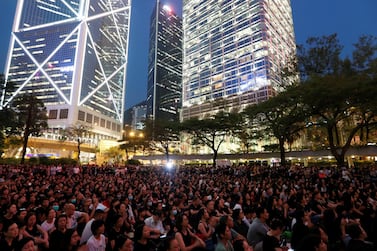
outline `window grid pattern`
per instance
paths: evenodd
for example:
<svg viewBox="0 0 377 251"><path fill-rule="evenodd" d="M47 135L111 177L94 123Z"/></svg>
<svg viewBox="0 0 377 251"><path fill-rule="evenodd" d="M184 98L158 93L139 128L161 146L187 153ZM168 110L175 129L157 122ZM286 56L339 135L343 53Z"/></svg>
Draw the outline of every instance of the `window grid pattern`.
<svg viewBox="0 0 377 251"><path fill-rule="evenodd" d="M184 0L183 9L184 21L183 25L184 35L184 44L182 106L182 118L198 117L226 107L237 107L241 109L249 104L261 102L274 95L281 83L280 70L295 50L295 43L290 0L240 0L236 1L222 0Z"/></svg>

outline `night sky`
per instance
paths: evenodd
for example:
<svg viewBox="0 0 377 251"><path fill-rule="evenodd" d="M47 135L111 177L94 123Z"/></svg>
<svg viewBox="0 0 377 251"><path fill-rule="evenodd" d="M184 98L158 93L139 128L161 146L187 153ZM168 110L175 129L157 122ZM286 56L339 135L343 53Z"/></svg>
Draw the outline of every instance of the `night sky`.
<svg viewBox="0 0 377 251"><path fill-rule="evenodd" d="M364 34L377 36L377 0L291 0L293 13L296 40L297 44L304 44L307 38L311 36L319 36L337 33L340 41L344 46L343 56L351 56L353 48L352 44L356 43L359 37ZM149 26L150 17L156 0L132 0L131 29L129 51L129 62L127 72L126 106L129 107L145 99L146 97L147 73ZM13 21L17 0L1 0L0 17L0 72L4 72L4 67L7 55ZM176 13L181 16L182 0L160 0L165 4L169 4Z"/></svg>

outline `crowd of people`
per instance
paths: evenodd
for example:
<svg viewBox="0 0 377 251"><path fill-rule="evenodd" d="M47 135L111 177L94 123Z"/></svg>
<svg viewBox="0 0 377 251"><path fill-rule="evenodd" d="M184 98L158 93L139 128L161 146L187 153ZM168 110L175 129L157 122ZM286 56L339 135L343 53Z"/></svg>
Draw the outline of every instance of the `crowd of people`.
<svg viewBox="0 0 377 251"><path fill-rule="evenodd" d="M369 165L362 168L313 167L294 166L288 167L271 167L256 165L239 164L232 166L218 167L184 166L168 169L164 167L138 166L117 167L111 166L58 166L28 165L0 165L0 250L51 251L87 250L92 251L133 250L138 251L161 250L255 251L262 250L333 251L377 250L377 166Z"/></svg>

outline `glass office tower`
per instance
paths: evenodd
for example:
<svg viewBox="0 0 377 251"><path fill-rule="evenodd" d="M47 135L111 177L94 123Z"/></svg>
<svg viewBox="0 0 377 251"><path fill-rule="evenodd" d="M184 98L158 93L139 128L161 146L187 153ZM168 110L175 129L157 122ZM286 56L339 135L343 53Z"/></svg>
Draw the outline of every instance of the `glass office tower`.
<svg viewBox="0 0 377 251"><path fill-rule="evenodd" d="M148 66L147 104L147 117L156 120L170 120L174 121L179 120L179 110L181 106L182 78L182 21L169 6L163 5L157 0L156 6L151 16L149 53Z"/></svg>
<svg viewBox="0 0 377 251"><path fill-rule="evenodd" d="M241 110L248 105L264 101L275 94L282 86L281 70L286 64L288 60L295 52L295 41L290 0L183 0L183 19L184 41L182 113L182 119L187 119L193 117L202 117L209 114L213 114L222 109L230 110L235 108Z"/></svg>
<svg viewBox="0 0 377 251"><path fill-rule="evenodd" d="M54 138L61 128L81 124L89 127L97 139L116 139L121 137L122 129L124 108L125 86L131 6L131 0L36 0L18 0L6 69L6 78L15 84L16 88L14 92L1 95L1 106L8 106L16 96L25 93L33 93L44 102L48 110L50 130L44 135L49 135Z"/></svg>

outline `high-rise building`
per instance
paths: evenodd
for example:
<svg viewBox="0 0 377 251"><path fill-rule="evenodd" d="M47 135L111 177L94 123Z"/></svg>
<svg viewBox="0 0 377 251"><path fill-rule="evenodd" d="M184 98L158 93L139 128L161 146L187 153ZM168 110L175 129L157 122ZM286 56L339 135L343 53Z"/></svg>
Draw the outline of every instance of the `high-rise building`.
<svg viewBox="0 0 377 251"><path fill-rule="evenodd" d="M183 0L184 60L183 58L182 119L187 119L193 117L201 117L225 109L230 110L234 108L241 110L248 105L264 101L277 93L283 83L281 71L295 51L295 41L290 0Z"/></svg>
<svg viewBox="0 0 377 251"><path fill-rule="evenodd" d="M91 134L87 136L89 141L97 141L101 139L121 139L124 109L125 86L130 18L131 12L131 0L113 0L109 1L95 0L19 0L17 6L6 68L6 78L15 84L16 88L14 92L1 95L1 106L8 106L16 96L25 93L33 93L43 101L48 110L49 131L44 135L55 140L60 129L80 124L90 127Z"/></svg>
<svg viewBox="0 0 377 251"><path fill-rule="evenodd" d="M139 103L126 110L125 119L125 124L126 126L130 126L133 130L143 130L145 126L146 114L146 101L143 101Z"/></svg>
<svg viewBox="0 0 377 251"><path fill-rule="evenodd" d="M151 16L150 27L150 43L149 48L148 71L147 100L147 117L154 120L179 120L179 110L181 106L182 76L182 21L169 6L164 5L158 0Z"/></svg>

